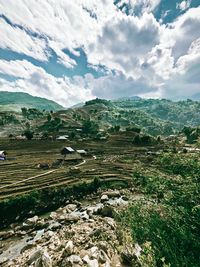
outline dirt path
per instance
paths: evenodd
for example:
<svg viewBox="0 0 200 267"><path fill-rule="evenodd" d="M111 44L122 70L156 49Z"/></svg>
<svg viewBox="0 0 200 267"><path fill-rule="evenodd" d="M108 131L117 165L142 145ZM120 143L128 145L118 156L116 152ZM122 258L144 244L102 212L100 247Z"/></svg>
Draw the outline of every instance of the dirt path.
<svg viewBox="0 0 200 267"><path fill-rule="evenodd" d="M41 174L31 177L27 178L17 182L3 186L4 187L0 187L0 190L5 188L11 186L24 182L30 180L40 177L50 174L56 171L57 170L52 170L50 171L49 171L45 173Z"/></svg>
<svg viewBox="0 0 200 267"><path fill-rule="evenodd" d="M56 171L57 170L50 170L52 171L45 172L45 173L34 176L24 179L20 181L18 181L14 183L10 184L0 187L0 190L5 188L8 187L22 183L39 177L45 176L52 173ZM87 162L85 159L80 163L78 164L73 167L74 169L78 169L79 166L83 165ZM92 156L94 157L92 158L96 160L96 156Z"/></svg>

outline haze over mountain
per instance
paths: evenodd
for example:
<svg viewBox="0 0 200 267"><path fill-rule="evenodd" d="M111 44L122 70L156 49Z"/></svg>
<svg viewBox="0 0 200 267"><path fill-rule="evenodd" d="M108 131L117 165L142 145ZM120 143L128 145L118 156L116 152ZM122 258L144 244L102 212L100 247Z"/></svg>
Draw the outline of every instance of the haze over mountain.
<svg viewBox="0 0 200 267"><path fill-rule="evenodd" d="M45 97L67 107L95 98L114 99L135 95L148 98L158 98L183 99L192 98L200 92L200 82L199 78L200 68L200 0L108 0L92 1L78 0L70 1L52 0L8 1L0 0L0 91L25 92L35 96Z"/></svg>

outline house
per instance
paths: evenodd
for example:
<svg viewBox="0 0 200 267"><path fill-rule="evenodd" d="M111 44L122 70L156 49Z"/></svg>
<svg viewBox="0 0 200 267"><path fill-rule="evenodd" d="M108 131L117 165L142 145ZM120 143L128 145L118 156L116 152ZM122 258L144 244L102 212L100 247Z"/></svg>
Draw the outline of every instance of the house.
<svg viewBox="0 0 200 267"><path fill-rule="evenodd" d="M64 155L71 154L75 153L75 150L73 148L69 147L65 147L61 150L61 154Z"/></svg>
<svg viewBox="0 0 200 267"><path fill-rule="evenodd" d="M87 152L86 151L82 149L83 150L76 150L77 153L81 155L87 155Z"/></svg>
<svg viewBox="0 0 200 267"><path fill-rule="evenodd" d="M59 141L64 141L68 139L69 136L67 135L62 135L64 136L59 136L55 139Z"/></svg>
<svg viewBox="0 0 200 267"><path fill-rule="evenodd" d="M0 161L3 160L7 159L6 158L6 154L8 154L4 151L0 151Z"/></svg>

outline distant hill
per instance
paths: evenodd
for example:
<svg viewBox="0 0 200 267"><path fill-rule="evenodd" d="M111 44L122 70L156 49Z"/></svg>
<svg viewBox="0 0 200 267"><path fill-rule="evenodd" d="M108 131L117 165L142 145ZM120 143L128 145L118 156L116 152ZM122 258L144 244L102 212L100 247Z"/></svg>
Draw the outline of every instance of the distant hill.
<svg viewBox="0 0 200 267"><path fill-rule="evenodd" d="M54 135L81 135L75 131L81 128L86 124L88 128L90 125L89 120L98 125L100 132L111 130L116 127L123 131L129 131L140 128L142 132L155 136L160 135L172 135L179 132L186 126L196 127L200 126L200 102L191 100L181 101L173 101L165 99L151 99L133 98L113 100L95 99L88 101L82 106L74 108L65 109L53 102L45 99L32 97L26 94L22 94L23 97L27 96L29 100L33 98L33 103L21 98L16 102L24 104L9 104L15 102L7 95L5 103L2 98L6 93L0 93L0 103L7 104L0 106L0 136L7 136L12 131L20 134L26 127L27 121L30 125L32 130L36 133L50 133ZM13 109L9 111L8 107L21 106L29 105L35 108L39 108L40 112L30 110L27 114L13 112ZM55 110L49 114L49 110ZM1 107L5 107L3 111ZM19 97L19 92L17 96ZM41 110L45 109L46 111Z"/></svg>
<svg viewBox="0 0 200 267"><path fill-rule="evenodd" d="M62 106L55 102L44 98L32 96L26 93L16 92L9 92L3 91L1 92L0 93L0 110L6 111L18 111L23 107L31 108L35 108L39 110L52 110L54 111L64 109Z"/></svg>

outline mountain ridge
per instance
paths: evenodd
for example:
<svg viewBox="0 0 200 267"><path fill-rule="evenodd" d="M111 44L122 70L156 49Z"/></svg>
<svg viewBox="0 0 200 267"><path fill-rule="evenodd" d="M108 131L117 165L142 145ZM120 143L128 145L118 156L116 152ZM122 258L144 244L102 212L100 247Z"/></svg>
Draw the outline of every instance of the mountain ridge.
<svg viewBox="0 0 200 267"><path fill-rule="evenodd" d="M45 98L29 95L31 94L20 92L16 92L0 91L0 106L4 111L8 110L13 111L18 111L23 107L31 108L35 108L41 110L45 109L46 110L52 110L54 111L64 109L62 106L54 101Z"/></svg>

